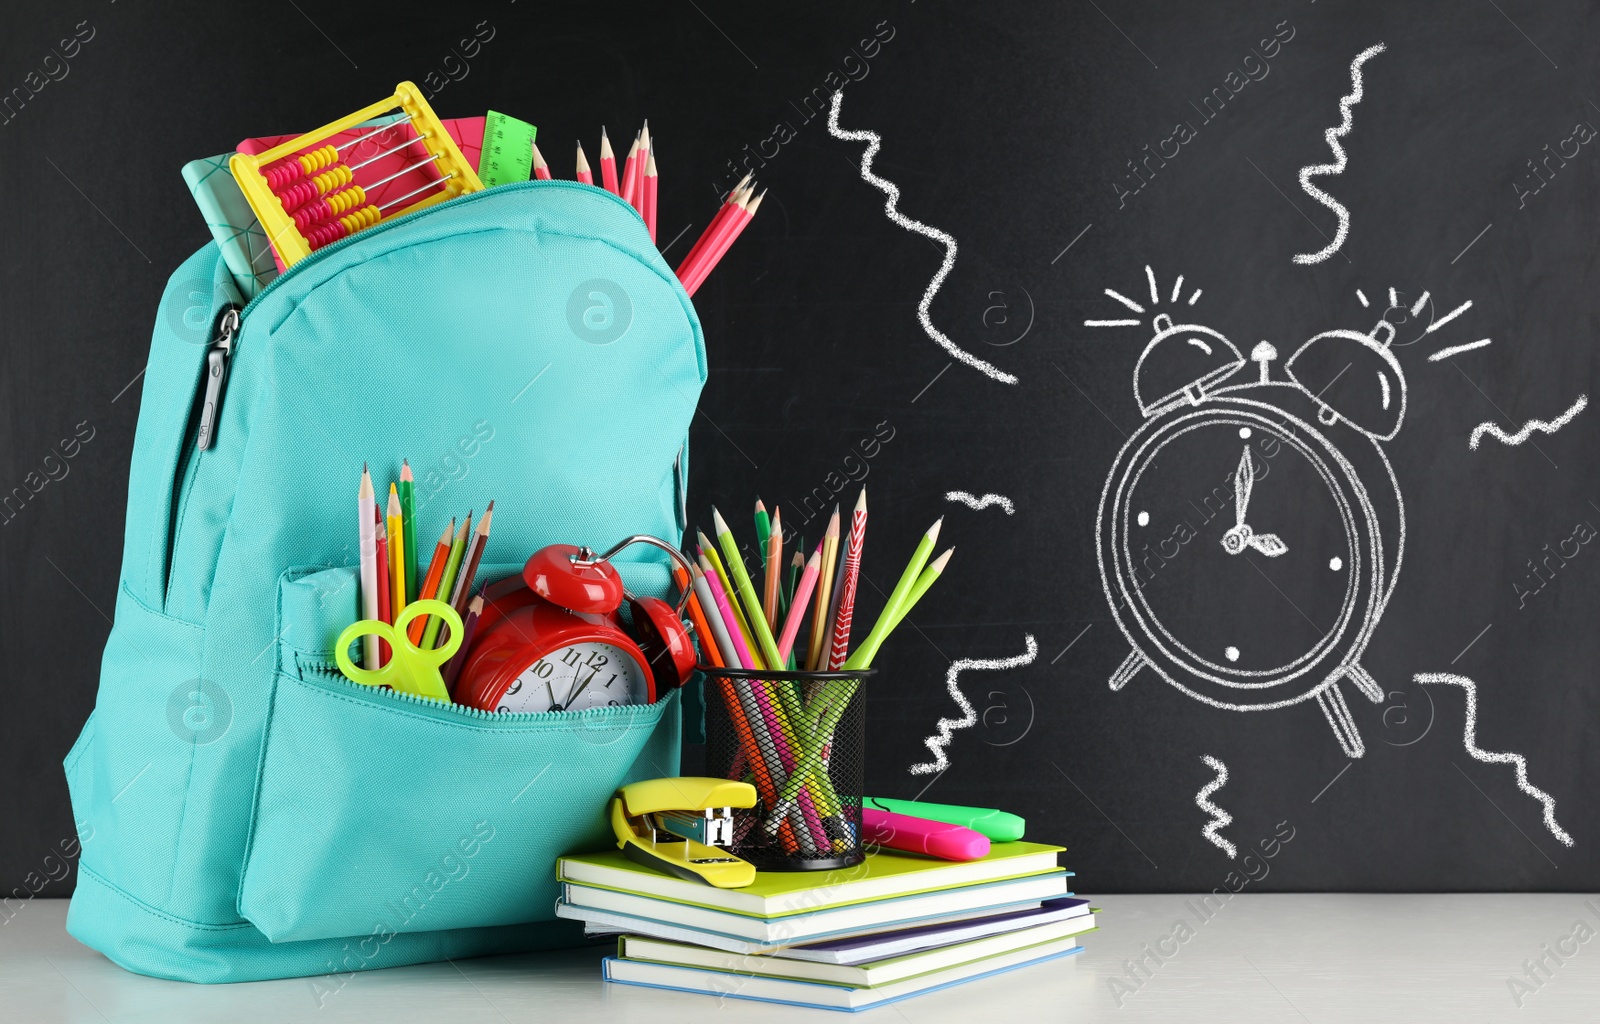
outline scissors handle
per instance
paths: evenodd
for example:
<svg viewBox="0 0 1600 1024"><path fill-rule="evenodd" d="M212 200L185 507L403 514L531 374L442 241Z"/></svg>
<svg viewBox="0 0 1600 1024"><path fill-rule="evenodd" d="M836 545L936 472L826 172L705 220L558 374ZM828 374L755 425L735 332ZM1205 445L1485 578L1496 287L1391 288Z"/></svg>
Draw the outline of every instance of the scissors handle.
<svg viewBox="0 0 1600 1024"><path fill-rule="evenodd" d="M427 599L414 602L407 606L393 625L378 620L361 620L346 628L335 643L335 661L346 677L359 684L376 686L387 685L397 690L448 702L450 698L439 669L461 646L463 629L460 617L451 606L441 601ZM450 629L449 639L443 647L425 650L411 643L406 628L413 619L427 615L438 615ZM349 656L349 648L356 639L371 635L388 643L392 651L391 660L385 665L374 669L355 666Z"/></svg>

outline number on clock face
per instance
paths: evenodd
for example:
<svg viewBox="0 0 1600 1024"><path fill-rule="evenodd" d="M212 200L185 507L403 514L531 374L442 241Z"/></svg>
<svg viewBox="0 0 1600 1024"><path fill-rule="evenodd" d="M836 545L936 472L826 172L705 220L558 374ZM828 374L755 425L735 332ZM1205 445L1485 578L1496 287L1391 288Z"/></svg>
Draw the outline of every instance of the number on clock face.
<svg viewBox="0 0 1600 1024"><path fill-rule="evenodd" d="M583 642L557 650L533 663L511 684L495 709L502 712L541 712L575 710L646 702L648 695L647 681L638 663L627 653L614 645L598 642Z"/></svg>

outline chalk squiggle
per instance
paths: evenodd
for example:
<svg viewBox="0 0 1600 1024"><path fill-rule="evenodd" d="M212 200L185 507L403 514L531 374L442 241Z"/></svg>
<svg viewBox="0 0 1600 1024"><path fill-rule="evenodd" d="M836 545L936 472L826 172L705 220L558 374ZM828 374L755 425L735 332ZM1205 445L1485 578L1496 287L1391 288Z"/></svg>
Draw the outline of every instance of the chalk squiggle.
<svg viewBox="0 0 1600 1024"><path fill-rule="evenodd" d="M954 358L996 380L1009 384L1017 384L1018 378L961 349L932 324L929 311L934 296L953 267L957 253L957 241L947 233L905 216L896 208L900 198L898 186L871 173L872 162L880 147L881 139L877 133L867 130L842 130L837 122L842 99L842 90L833 94L827 125L830 134L837 139L869 143L861 156L860 169L862 179L886 193L885 212L891 221L906 230L923 235L943 244L946 250L941 267L932 278L918 306L918 318L925 332Z"/></svg>
<svg viewBox="0 0 1600 1024"><path fill-rule="evenodd" d="M1551 796L1530 783L1527 778L1526 761L1520 754L1484 751L1476 746L1475 737L1477 704L1475 682L1468 677L1447 673L1426 673L1414 675L1414 681L1420 684L1449 684L1461 687L1466 695L1466 710L1464 732L1464 746L1468 754L1482 763L1514 763L1518 788L1541 802L1544 808L1543 819L1547 829L1566 846L1571 847L1575 844L1571 836L1557 824L1554 815L1555 801Z"/></svg>
<svg viewBox="0 0 1600 1024"><path fill-rule="evenodd" d="M1033 635L1026 634L1025 639L1027 649L1024 654L1000 659L959 659L950 665L946 678L947 690L964 714L962 719L941 719L937 724L939 735L926 737L923 742L934 756L934 761L912 765L909 769L911 775L925 775L942 771L949 767L945 749L951 741L954 730L968 728L977 723L977 715L973 706L957 685L958 676L962 671L971 669L990 670L1005 670L1029 664L1036 658L1039 649Z"/></svg>
<svg viewBox="0 0 1600 1024"><path fill-rule="evenodd" d="M995 493L985 493L982 497L978 497L966 491L949 491L945 496L947 501L962 503L975 510L980 510L993 505L999 505L1007 515L1013 515L1015 511L1015 506L1011 499Z"/></svg>
<svg viewBox="0 0 1600 1024"><path fill-rule="evenodd" d="M1508 435L1493 422L1484 422L1475 427L1469 440L1469 449L1474 450L1478 449L1482 436L1488 434L1508 445L1519 445L1528 439L1534 431L1552 434L1563 427L1587 406L1587 396L1582 394L1574 404L1554 420L1548 422L1537 419L1530 419L1516 434Z"/></svg>
<svg viewBox="0 0 1600 1024"><path fill-rule="evenodd" d="M1236 858L1237 848L1230 842L1216 834L1218 830L1232 823L1232 816L1211 802L1210 795L1227 784L1229 777L1227 768L1224 763L1210 755L1202 755L1201 760L1216 773L1216 777L1197 792L1195 802L1200 809L1210 815L1211 819L1202 831L1206 839L1224 851L1230 859Z"/></svg>
<svg viewBox="0 0 1600 1024"><path fill-rule="evenodd" d="M1363 99L1363 83L1361 65L1387 48L1381 42L1360 52L1351 62L1352 91L1340 100L1341 124L1326 130L1324 136L1335 158L1332 164L1308 165L1299 171L1299 182L1307 194L1333 211L1338 219L1338 228L1333 241L1317 253L1293 255L1293 262L1302 265L1316 264L1325 260L1341 247L1347 236L1349 225L1349 211L1331 196L1311 183L1311 176L1341 174L1346 166L1346 154L1337 140L1348 133L1353 124L1351 107Z"/></svg>

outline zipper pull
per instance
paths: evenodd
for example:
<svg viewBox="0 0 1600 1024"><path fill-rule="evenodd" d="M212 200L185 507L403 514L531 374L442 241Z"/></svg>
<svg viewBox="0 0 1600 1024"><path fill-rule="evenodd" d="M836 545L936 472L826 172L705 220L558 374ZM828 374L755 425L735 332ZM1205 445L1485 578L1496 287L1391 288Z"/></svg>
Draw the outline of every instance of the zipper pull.
<svg viewBox="0 0 1600 1024"><path fill-rule="evenodd" d="M241 322L238 306L231 305L225 308L218 321L218 333L207 354L207 366L197 439L197 450L208 450L214 442L215 429L234 339Z"/></svg>

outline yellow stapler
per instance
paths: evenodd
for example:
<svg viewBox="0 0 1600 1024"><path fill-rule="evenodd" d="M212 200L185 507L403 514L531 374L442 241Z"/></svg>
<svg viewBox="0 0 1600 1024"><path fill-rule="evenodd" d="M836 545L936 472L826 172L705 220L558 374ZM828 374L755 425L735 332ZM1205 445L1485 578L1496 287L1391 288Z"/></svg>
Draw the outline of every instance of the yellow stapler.
<svg viewBox="0 0 1600 1024"><path fill-rule="evenodd" d="M675 777L641 781L620 787L610 805L610 818L620 847L631 861L692 881L697 881L721 888L740 888L755 880L755 866L717 847L733 843L732 809L754 807L757 797L754 787L747 783L706 777Z"/></svg>

